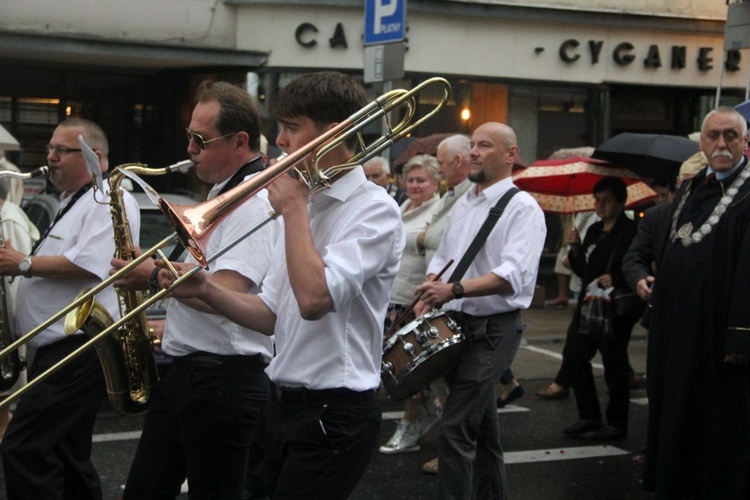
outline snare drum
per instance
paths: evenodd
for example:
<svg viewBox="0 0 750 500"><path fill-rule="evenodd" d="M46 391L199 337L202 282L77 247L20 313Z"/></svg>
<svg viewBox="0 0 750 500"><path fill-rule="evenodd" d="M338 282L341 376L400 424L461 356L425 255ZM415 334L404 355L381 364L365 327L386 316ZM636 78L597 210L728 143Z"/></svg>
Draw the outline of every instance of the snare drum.
<svg viewBox="0 0 750 500"><path fill-rule="evenodd" d="M465 338L456 322L441 311L436 310L421 316L403 327L388 339L383 349L383 356L381 377L384 388L393 399L400 400L405 399L425 387L433 380L442 375L455 364L466 345Z"/></svg>

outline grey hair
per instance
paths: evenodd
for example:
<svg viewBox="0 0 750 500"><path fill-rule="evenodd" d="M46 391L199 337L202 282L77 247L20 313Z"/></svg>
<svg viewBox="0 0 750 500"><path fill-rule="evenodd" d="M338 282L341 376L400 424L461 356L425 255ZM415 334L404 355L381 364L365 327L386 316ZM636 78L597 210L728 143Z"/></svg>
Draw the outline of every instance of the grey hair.
<svg viewBox="0 0 750 500"><path fill-rule="evenodd" d="M702 123L701 130L701 134L705 130L708 119L715 114L719 114L734 115L736 119L740 122L743 136L747 135L748 129L748 125L746 120L744 116L732 107L726 106L720 106L706 114Z"/></svg>
<svg viewBox="0 0 750 500"><path fill-rule="evenodd" d="M428 155L416 155L407 161L403 168L403 175L406 177L412 168L421 167L425 169L430 177L437 182L440 182L440 176L438 171L439 167L437 160L434 156Z"/></svg>
<svg viewBox="0 0 750 500"><path fill-rule="evenodd" d="M380 165L381 171L388 176L391 172L388 160L381 156L374 156L374 157L365 162L363 166Z"/></svg>
<svg viewBox="0 0 750 500"><path fill-rule="evenodd" d="M439 143L438 148L445 146L451 156L455 155L459 155L468 160L471 149L470 138L467 136L461 134L457 134L446 138Z"/></svg>

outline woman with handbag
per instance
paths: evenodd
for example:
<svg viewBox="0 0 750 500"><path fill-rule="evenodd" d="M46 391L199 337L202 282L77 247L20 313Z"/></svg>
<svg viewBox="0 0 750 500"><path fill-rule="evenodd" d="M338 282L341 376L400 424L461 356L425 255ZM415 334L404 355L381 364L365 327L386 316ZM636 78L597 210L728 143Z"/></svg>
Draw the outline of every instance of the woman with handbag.
<svg viewBox="0 0 750 500"><path fill-rule="evenodd" d="M623 214L628 192L625 183L619 178L607 177L600 180L594 187L595 211L601 220L590 227L582 243L574 241L569 252L569 260L572 268L582 279L581 295L568 331L563 355L570 364L572 377L571 383L579 412L579 420L562 431L568 437L592 436L607 439L624 438L627 433L629 404L629 367L627 350L632 330L645 304L633 294L622 274L622 259L636 233L636 223ZM582 321L582 311L588 310L584 296L589 285L606 289L613 289L610 295L611 302L606 309L612 317L594 324L611 325L605 331L594 328L580 328L590 322ZM601 354L605 372L604 377L609 390L609 399L606 410L606 425L603 425L602 415L591 364L591 360L598 350Z"/></svg>

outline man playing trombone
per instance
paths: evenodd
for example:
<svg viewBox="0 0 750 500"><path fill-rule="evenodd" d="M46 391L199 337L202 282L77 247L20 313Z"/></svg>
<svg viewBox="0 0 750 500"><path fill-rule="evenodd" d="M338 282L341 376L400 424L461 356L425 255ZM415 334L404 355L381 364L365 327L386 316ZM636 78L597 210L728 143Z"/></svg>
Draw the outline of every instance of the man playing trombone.
<svg viewBox="0 0 750 500"><path fill-rule="evenodd" d="M174 358L166 377L160 381L151 401L124 493L124 499L175 498L180 492L181 483L187 478L191 498L237 499L241 496L253 430L270 396L269 382L264 370L272 356L272 338L239 325L216 313L212 307L197 299L169 300L161 348ZM240 87L224 82L205 82L199 87L188 133L188 150L200 179L215 184L207 197L211 199L250 179L264 168L260 153L260 114L254 100ZM280 223L272 222L222 255L211 266L212 280L240 294L258 294L280 231ZM242 234L247 227L267 216L272 210L265 190L242 204L219 223L208 242L208 252L212 254ZM156 268L150 259L117 281L117 287L144 288ZM127 261L114 259L112 263L118 270L126 265ZM195 260L189 255L187 262L194 264Z"/></svg>
<svg viewBox="0 0 750 500"><path fill-rule="evenodd" d="M365 471L378 444L381 417L376 390L379 386L382 343L382 325L393 280L404 245L403 227L397 203L381 188L367 181L361 167L357 166L335 179L331 187L311 197L306 183L284 174L269 186L269 199L274 209L284 217L284 231L272 260L262 293L256 296L232 292L201 271L173 293L181 297L199 297L232 320L270 335L275 334L276 354L266 372L277 387L276 396L268 410L265 460L273 498L346 499ZM282 126L276 144L291 155L347 119L368 102L362 86L355 79L332 71L302 75L279 92L274 113ZM349 162L355 147L352 137L320 157L319 169ZM162 270L159 284L167 287L175 278Z"/></svg>
<svg viewBox="0 0 750 500"><path fill-rule="evenodd" d="M90 120L70 117L58 125L49 141L47 158L52 184L62 192L60 213L28 256L10 247L0 249L0 273L7 276L22 276L18 289L17 322L21 333L29 332L72 302L80 292L107 278L111 256L115 251L113 227L107 197L90 189L91 177L77 139L80 134L96 153L102 173L108 169L108 141L102 129ZM90 458L93 427L99 405L106 394L104 376L96 351L88 350L65 365L31 391L21 396L1 446L8 499L52 498L101 499L102 493L99 478ZM37 351L27 373L30 381L85 343L88 337L80 332L67 337L63 329L63 320L59 320L28 342ZM135 200L125 192L125 208L136 243L140 225L140 214ZM110 286L97 295L97 300L114 316L118 310L116 294Z"/></svg>

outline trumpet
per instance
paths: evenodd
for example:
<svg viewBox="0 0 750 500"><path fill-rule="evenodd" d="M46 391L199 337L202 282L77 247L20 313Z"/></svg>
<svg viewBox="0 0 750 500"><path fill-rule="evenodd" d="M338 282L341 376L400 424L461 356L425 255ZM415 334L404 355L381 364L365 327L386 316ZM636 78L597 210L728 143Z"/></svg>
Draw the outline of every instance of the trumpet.
<svg viewBox="0 0 750 500"><path fill-rule="evenodd" d="M81 294L74 302L0 352L1 359L77 307L156 254L166 261L161 249L179 239L200 264L180 276L172 270L177 279L168 287L152 295L119 320L101 331L46 371L40 374L2 402L0 408L5 407L104 337L109 335L176 288L192 276L215 260L278 216L275 211L210 256L206 256L207 240L220 221L245 201L269 185L282 174L292 170L305 182L312 193L328 188L337 178L392 145L438 113L449 99L450 85L445 79L436 77L429 79L410 90L397 89L382 95L322 135L267 168L246 182L209 201L196 205L174 205L161 198L158 203L175 228L175 233L171 234L85 294ZM319 168L320 160L333 149L350 140L356 140L359 150L347 162L323 169ZM414 121L417 106L416 97L427 88L437 85L443 94L433 109ZM368 144L362 136L363 129L374 122L382 119L388 131ZM388 114L404 107L404 115L396 124L392 123Z"/></svg>

